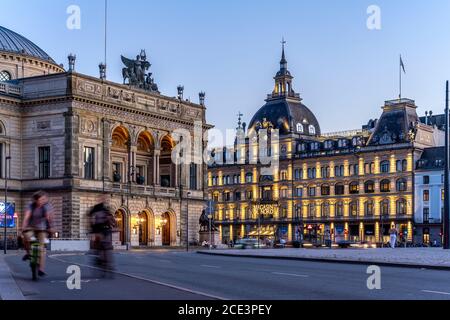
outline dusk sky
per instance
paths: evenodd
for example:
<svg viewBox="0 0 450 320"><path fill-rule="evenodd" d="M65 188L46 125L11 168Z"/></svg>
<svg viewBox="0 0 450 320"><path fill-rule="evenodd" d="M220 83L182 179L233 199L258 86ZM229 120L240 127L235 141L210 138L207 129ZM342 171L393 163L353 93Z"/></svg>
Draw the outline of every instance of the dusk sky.
<svg viewBox="0 0 450 320"><path fill-rule="evenodd" d="M120 1L109 0L108 80L122 82L120 54L133 58L144 48L150 60L155 80L164 95L175 96L177 84L185 85L185 97L198 103L198 91L206 91L207 121L222 130L236 127L238 110L242 112L247 123L264 102L265 96L273 90L273 77L279 68L282 36L287 40L286 51L289 69L294 76L294 89L301 94L303 101L316 115L323 132L339 131L359 128L370 119L379 117L384 100L398 98L399 54L402 54L406 69L402 96L414 99L419 107L419 116L427 110L442 114L444 107L444 83L450 76L450 1L375 0L365 1L286 0L282 1L248 0L214 1L210 0ZM76 71L98 77L98 65L103 59L103 0L25 0L0 0L0 24L27 37L43 49L58 62L67 66L67 56L71 51L77 55ZM66 27L67 9L71 4L81 7L81 30L70 30ZM365 24L369 16L366 11L369 5L378 5L381 10L381 30L369 30Z"/></svg>

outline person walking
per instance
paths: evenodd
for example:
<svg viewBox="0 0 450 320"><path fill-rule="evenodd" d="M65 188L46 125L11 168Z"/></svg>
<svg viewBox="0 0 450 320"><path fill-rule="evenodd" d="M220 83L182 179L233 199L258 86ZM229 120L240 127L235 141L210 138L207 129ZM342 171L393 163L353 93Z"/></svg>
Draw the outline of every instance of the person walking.
<svg viewBox="0 0 450 320"><path fill-rule="evenodd" d="M390 238L390 244L391 248L395 248L397 237L397 229L394 227L389 230Z"/></svg>

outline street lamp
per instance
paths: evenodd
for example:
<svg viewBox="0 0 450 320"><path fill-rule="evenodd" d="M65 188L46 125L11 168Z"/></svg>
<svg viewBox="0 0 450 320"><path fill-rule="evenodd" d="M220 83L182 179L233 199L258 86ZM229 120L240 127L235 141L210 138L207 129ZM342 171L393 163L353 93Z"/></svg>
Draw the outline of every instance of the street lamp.
<svg viewBox="0 0 450 320"><path fill-rule="evenodd" d="M4 253L6 256L7 250L7 211L8 207L7 203L7 199L8 179L9 172L8 167L8 161L12 160L11 159L10 155L5 158L5 194L4 213Z"/></svg>
<svg viewBox="0 0 450 320"><path fill-rule="evenodd" d="M186 219L186 251L189 252L189 197L191 194L191 192L187 192L187 202Z"/></svg>
<svg viewBox="0 0 450 320"><path fill-rule="evenodd" d="M211 212L210 212L207 217L208 217L209 221L209 250L211 250L212 244L212 220L213 216L212 216ZM211 208L208 209L211 210Z"/></svg>

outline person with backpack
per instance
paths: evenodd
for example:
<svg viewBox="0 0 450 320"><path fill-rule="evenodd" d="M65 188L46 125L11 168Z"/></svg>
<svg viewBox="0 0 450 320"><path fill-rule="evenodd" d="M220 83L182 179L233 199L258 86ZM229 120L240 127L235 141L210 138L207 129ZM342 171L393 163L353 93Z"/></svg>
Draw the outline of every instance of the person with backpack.
<svg viewBox="0 0 450 320"><path fill-rule="evenodd" d="M45 249L45 245L48 241L48 237L52 234L52 226L53 208L48 201L48 196L44 191L39 191L32 195L32 201L25 211L25 214L22 229L24 233L24 246L26 253L23 259L24 261L30 259L31 240L34 236L38 240L42 249L40 252L40 260L38 274L40 276L44 276L46 275L44 271L45 267L45 258L46 254Z"/></svg>

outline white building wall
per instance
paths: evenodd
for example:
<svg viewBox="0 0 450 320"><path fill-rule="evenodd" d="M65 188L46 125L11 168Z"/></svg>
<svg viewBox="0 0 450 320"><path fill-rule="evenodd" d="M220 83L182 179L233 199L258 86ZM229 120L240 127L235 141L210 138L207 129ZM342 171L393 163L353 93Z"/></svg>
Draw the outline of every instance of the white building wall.
<svg viewBox="0 0 450 320"><path fill-rule="evenodd" d="M423 223L423 216L424 208L429 208L429 222L435 223L441 221L441 211L443 206L443 202L441 198L441 194L443 187L442 179L443 171L427 171L417 172L415 176L415 223ZM423 200L423 190L429 190L430 197L429 201L425 202ZM429 184L424 184L424 176L429 176Z"/></svg>

